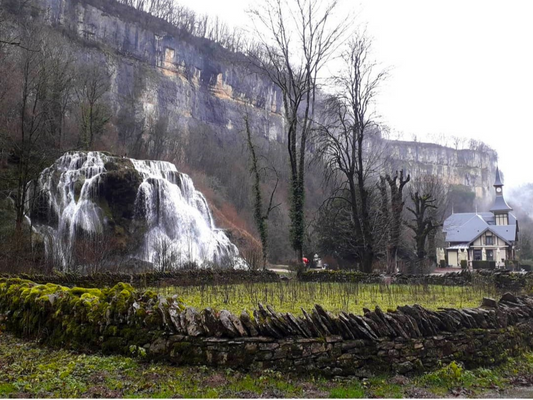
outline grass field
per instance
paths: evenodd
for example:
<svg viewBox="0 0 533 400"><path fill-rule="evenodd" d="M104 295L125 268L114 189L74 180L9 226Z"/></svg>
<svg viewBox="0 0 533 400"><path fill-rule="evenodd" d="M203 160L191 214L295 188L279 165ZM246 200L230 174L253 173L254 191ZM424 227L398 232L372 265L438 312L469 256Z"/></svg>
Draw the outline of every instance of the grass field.
<svg viewBox="0 0 533 400"><path fill-rule="evenodd" d="M486 286L458 287L448 286L392 285L345 283L309 283L293 281L275 283L254 283L230 285L151 288L165 295L178 295L185 303L198 309L209 307L219 310L225 309L238 314L244 309L255 309L259 303L272 305L276 311L301 314L301 308L311 310L315 304L319 304L329 311L334 312L346 311L361 314L364 307L372 309L378 304L383 310L394 309L400 305L418 304L424 307L435 310L441 307L466 308L480 306L483 297L497 297L496 289Z"/></svg>

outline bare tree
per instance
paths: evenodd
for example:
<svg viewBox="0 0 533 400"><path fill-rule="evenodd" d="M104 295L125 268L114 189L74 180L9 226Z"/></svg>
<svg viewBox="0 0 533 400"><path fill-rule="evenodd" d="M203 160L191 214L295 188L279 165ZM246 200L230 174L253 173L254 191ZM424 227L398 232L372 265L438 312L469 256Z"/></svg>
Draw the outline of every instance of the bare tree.
<svg viewBox="0 0 533 400"><path fill-rule="evenodd" d="M426 261L429 252L429 263L435 263L436 259L435 250L435 239L438 228L442 226L447 196L445 188L439 178L433 175L428 175L415 178L410 191L410 197L412 204L406 208L412 214L412 218L405 224L414 232L415 248L417 259L416 272L420 273L425 272L428 263ZM430 243L427 247L428 238Z"/></svg>
<svg viewBox="0 0 533 400"><path fill-rule="evenodd" d="M320 152L325 162L327 173L339 179L334 196L348 203L354 228L354 235L358 238L363 272L371 272L375 254L375 239L371 215L371 202L372 190L380 168L382 153L380 148L382 142L374 120L374 114L371 108L379 84L385 77L385 71L374 72L376 65L369 60L370 42L363 36L356 36L350 41L347 51L342 55L345 66L345 72L334 79L339 90L338 94L329 99L326 107L329 123L321 128L318 137ZM347 194L338 196L343 192Z"/></svg>
<svg viewBox="0 0 533 400"><path fill-rule="evenodd" d="M403 190L405 186L410 180L410 174L404 179L404 172L402 169L398 175L398 170L392 178L388 173L385 177L385 179L389 184L391 196L391 214L388 246L387 247L387 273L396 273L397 258L397 254L402 224L402 214L404 206Z"/></svg>
<svg viewBox="0 0 533 400"><path fill-rule="evenodd" d="M336 23L330 21L337 4L336 0L326 3L313 0L267 0L250 12L256 26L256 31L261 42L257 52L249 55L253 61L281 91L283 99L287 147L290 163L291 244L301 261L303 254L303 246L305 226L304 215L305 191L305 161L309 137L313 126L318 74L323 66L340 44L346 28L346 20Z"/></svg>
<svg viewBox="0 0 533 400"><path fill-rule="evenodd" d="M245 123L246 135L247 143L251 161L251 172L253 176L254 217L257 228L259 232L262 248L262 266L265 270L268 256L268 229L267 222L272 211L280 205L280 204L273 205L273 199L279 183L279 177L276 170L273 168L270 169L276 174L276 182L270 194L269 201L267 208L264 210L262 193L261 190L261 168L259 164L259 159L254 145L252 140L252 136L249 121L246 115L244 119Z"/></svg>
<svg viewBox="0 0 533 400"><path fill-rule="evenodd" d="M93 146L95 138L102 134L105 126L110 119L111 116L104 101L104 96L110 89L110 79L111 75L107 64L95 59L91 59L85 64L80 66L77 78L76 92L79 104L80 130L79 146L84 149L88 149Z"/></svg>

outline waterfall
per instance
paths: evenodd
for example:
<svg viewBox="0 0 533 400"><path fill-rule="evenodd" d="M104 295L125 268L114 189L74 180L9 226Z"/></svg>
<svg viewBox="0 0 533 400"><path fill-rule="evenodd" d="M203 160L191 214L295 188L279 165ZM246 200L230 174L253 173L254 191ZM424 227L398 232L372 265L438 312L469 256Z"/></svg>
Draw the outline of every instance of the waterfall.
<svg viewBox="0 0 533 400"><path fill-rule="evenodd" d="M238 250L222 230L216 228L206 200L202 194L196 190L190 177L178 171L173 164L161 161L145 161L116 157L100 152L68 152L41 173L38 180L30 185L30 198L36 199L28 212L33 224L45 239L46 256L66 269L72 268L73 264L94 262L94 258L116 257L146 261L161 269L180 267L192 262L202 266L213 265L242 268L246 265L239 255Z"/></svg>

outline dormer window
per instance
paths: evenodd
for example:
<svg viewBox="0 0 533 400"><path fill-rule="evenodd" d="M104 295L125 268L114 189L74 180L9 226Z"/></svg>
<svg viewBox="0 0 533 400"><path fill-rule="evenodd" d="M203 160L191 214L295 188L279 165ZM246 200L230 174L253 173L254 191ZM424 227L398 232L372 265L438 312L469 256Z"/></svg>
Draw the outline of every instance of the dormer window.
<svg viewBox="0 0 533 400"><path fill-rule="evenodd" d="M508 215L506 214L497 214L496 216L495 214L496 221L496 225L508 225Z"/></svg>

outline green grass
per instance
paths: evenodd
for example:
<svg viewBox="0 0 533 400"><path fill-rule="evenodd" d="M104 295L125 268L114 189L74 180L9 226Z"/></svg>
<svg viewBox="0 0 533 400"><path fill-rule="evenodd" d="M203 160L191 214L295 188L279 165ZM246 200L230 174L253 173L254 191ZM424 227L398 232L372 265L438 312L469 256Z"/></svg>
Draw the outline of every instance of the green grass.
<svg viewBox="0 0 533 400"><path fill-rule="evenodd" d="M344 283L311 283L292 281L276 283L250 283L246 284L151 288L166 295L178 295L186 304L201 309L208 307L220 310L224 308L238 315L244 309L255 309L259 302L273 306L277 311L301 314L301 307L308 310L319 304L329 311L334 312L346 311L360 314L364 307L372 309L378 304L383 310L394 309L400 305L417 304L430 309L437 309L441 307L466 308L480 306L483 297L497 297L494 287L479 286L465 287L409 285L391 285Z"/></svg>
<svg viewBox="0 0 533 400"><path fill-rule="evenodd" d="M129 357L79 353L42 347L36 342L19 339L10 334L0 332L0 397L76 398L81 397L168 398L175 397L198 398L280 397L297 398L366 398L439 397L457 395L464 397L480 396L488 389L490 397L498 397L494 394L514 393L511 384L533 386L533 353L527 353L493 369L482 368L467 370L457 364L444 365L441 369L417 377L393 376L378 376L367 379L328 379L307 374L298 375L269 370L246 372L220 368L174 366L162 363L152 363Z"/></svg>

